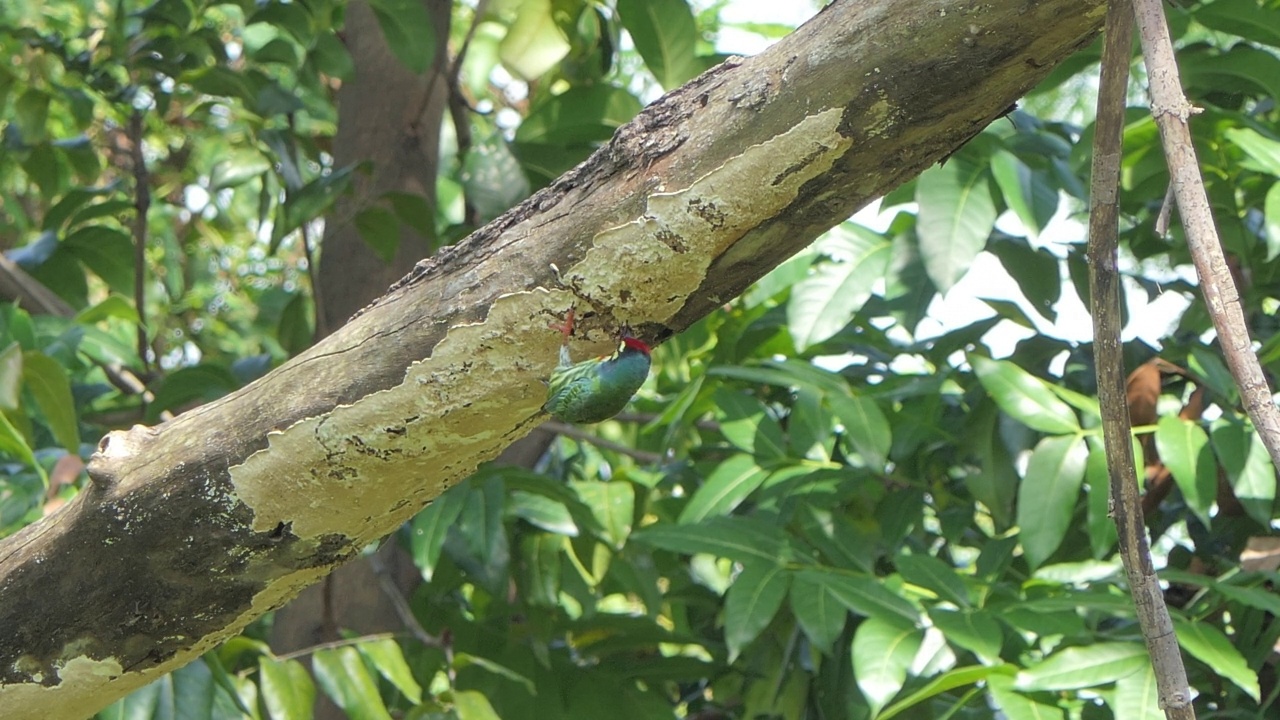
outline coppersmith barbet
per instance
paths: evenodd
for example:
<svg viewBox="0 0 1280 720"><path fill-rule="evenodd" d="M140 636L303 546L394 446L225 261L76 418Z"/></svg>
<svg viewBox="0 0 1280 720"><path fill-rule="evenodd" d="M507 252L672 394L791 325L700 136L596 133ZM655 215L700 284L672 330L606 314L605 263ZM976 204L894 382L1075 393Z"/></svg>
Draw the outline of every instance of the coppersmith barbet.
<svg viewBox="0 0 1280 720"><path fill-rule="evenodd" d="M574 311L570 310L564 323L551 326L562 331L564 336L559 355L559 362L549 381L548 396L543 409L559 420L570 423L595 423L611 418L622 410L647 378L651 363L649 346L623 330L619 349L611 356L572 363L568 348L568 340L573 331Z"/></svg>

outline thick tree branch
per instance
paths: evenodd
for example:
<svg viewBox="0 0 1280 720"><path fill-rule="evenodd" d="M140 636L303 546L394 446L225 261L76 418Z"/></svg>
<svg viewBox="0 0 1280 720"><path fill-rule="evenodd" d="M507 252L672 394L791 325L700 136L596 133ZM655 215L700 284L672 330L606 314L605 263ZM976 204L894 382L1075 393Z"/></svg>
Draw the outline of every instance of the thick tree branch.
<svg viewBox="0 0 1280 720"><path fill-rule="evenodd" d="M546 322L576 306L585 336L572 350L575 357L606 352L623 322L651 342L681 331L866 203L918 174L1001 114L1063 59L1092 40L1106 10L1101 0L1017 0L964 4L949 0L837 0L799 30L755 58L727 62L654 103L587 161L466 240L425 262L357 317L309 350L241 391L156 426L108 435L89 465L90 485L60 512L0 543L0 663L0 702L7 720L82 717L216 645L390 531L543 419L540 409L560 342ZM562 286L549 268L561 268Z"/></svg>
<svg viewBox="0 0 1280 720"><path fill-rule="evenodd" d="M1137 483L1121 344L1122 327L1117 258L1120 162L1133 22L1128 0L1111 0L1106 22L1106 39L1103 51L1091 174L1091 204L1089 251L1095 362L1110 481L1112 512L1118 531L1118 540L1136 610L1157 679L1160 705L1169 718L1194 718L1188 684L1177 641L1149 549Z"/></svg>

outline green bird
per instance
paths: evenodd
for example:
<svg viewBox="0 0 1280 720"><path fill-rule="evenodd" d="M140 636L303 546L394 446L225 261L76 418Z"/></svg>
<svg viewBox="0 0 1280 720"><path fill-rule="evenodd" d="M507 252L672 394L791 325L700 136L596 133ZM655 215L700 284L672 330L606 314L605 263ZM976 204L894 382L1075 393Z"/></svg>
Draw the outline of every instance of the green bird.
<svg viewBox="0 0 1280 720"><path fill-rule="evenodd" d="M549 381L548 399L542 408L560 421L571 423L595 423L611 418L621 411L647 378L651 363L649 345L623 331L619 349L610 357L587 360L574 364L569 356L568 341L573 329L574 313L571 309L564 324L551 326L564 333L564 341L560 349L559 362Z"/></svg>

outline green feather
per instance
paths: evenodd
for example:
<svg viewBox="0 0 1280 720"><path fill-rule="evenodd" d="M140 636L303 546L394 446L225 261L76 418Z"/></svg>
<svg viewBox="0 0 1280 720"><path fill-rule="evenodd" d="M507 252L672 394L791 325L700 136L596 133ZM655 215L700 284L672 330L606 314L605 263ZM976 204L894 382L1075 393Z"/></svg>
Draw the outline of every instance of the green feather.
<svg viewBox="0 0 1280 720"><path fill-rule="evenodd" d="M594 359L572 364L566 346L561 347L559 364L550 378L548 396L544 409L557 419L571 423L595 423L611 418L623 409L646 379L650 366L648 348L638 341L630 338L624 348L607 359Z"/></svg>

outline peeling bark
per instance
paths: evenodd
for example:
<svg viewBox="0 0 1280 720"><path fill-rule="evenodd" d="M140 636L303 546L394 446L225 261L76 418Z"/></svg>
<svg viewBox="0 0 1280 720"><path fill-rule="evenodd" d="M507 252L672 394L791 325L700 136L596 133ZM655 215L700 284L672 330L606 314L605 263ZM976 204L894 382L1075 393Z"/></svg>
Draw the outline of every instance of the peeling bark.
<svg viewBox="0 0 1280 720"><path fill-rule="evenodd" d="M921 172L980 131L1061 61L1094 37L1106 12L1103 0L947 0L838 0L793 34L756 58L729 61L657 101L583 164L461 243L424 262L345 326L310 350L239 392L156 426L107 435L90 464L91 484L62 511L0 543L0 668L0 703L6 718L80 718L209 649L388 532L537 424L559 340L546 321L576 306L587 338L572 349L575 357L604 352L622 322L653 343L681 331L867 202Z"/></svg>

